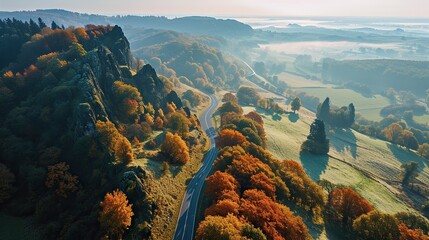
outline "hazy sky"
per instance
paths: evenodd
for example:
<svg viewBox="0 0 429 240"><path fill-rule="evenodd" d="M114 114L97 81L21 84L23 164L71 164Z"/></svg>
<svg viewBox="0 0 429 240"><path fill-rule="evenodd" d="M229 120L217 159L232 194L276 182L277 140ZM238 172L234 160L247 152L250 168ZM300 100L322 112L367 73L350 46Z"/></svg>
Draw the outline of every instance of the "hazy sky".
<svg viewBox="0 0 429 240"><path fill-rule="evenodd" d="M388 16L397 17L418 17L429 18L429 0L83 0L0 0L0 10L8 11L15 10L28 10L54 8L60 8L79 12L105 14L111 15L116 14L159 15L175 16L192 15L237 16L361 16L384 17Z"/></svg>

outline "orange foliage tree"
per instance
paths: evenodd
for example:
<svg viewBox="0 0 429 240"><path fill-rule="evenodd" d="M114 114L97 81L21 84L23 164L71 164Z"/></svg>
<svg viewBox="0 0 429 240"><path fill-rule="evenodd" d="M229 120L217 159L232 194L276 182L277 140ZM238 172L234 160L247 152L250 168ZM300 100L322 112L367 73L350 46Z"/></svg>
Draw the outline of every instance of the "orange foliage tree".
<svg viewBox="0 0 429 240"><path fill-rule="evenodd" d="M218 143L220 148L222 148L226 146L230 146L241 145L246 141L246 139L240 132L230 129L223 129L219 134L219 139Z"/></svg>
<svg viewBox="0 0 429 240"><path fill-rule="evenodd" d="M239 205L238 203L228 199L222 199L224 200L220 200L215 204L214 204L205 210L205 214L206 216L211 215L226 216L229 214L239 215L238 214Z"/></svg>
<svg viewBox="0 0 429 240"><path fill-rule="evenodd" d="M302 167L298 162L291 160L285 160L281 162L278 172L281 178L286 184L290 192L290 196L291 200L295 202L300 206L302 206L306 209L310 209L313 214L313 221L318 224L323 223L322 214L323 209L326 201L326 196L323 191L323 188L311 180Z"/></svg>
<svg viewBox="0 0 429 240"><path fill-rule="evenodd" d="M65 162L61 162L48 167L48 173L47 178L45 184L49 189L54 189L57 195L66 198L71 193L77 191L78 180L77 176L74 176L68 172L70 167Z"/></svg>
<svg viewBox="0 0 429 240"><path fill-rule="evenodd" d="M263 125L264 123L262 118L256 111L252 111L245 115L245 117L246 117L250 119L251 119L259 124Z"/></svg>
<svg viewBox="0 0 429 240"><path fill-rule="evenodd" d="M270 239L286 239L303 240L308 238L308 232L307 228L300 217L295 217L290 209L283 205L277 203L272 199L267 196L261 191L254 189L247 190L243 193L243 197L240 203L240 207L239 212L255 226L261 228L265 234Z"/></svg>
<svg viewBox="0 0 429 240"><path fill-rule="evenodd" d="M355 219L364 214L368 213L373 210L373 208L368 201L360 197L355 191L350 188L335 188L329 195L329 200L328 204L332 211L332 219L337 221L341 221L344 226L351 226L351 225Z"/></svg>
<svg viewBox="0 0 429 240"><path fill-rule="evenodd" d="M185 142L179 135L170 133L171 132L167 132L163 143L161 146L161 151L165 154L174 162L183 164L187 163L190 159L189 151L188 147Z"/></svg>
<svg viewBox="0 0 429 240"><path fill-rule="evenodd" d="M128 229L131 224L131 218L134 214L132 210L132 204L128 203L127 197L122 191L118 190L114 190L113 193L107 193L104 198L100 205L102 209L99 215L99 221L101 226L107 233L110 237L117 238L121 238L124 231Z"/></svg>
<svg viewBox="0 0 429 240"><path fill-rule="evenodd" d="M244 189L248 189L250 186L251 177L261 172L266 174L268 176L272 176L273 174L269 166L263 163L258 159L249 154L244 154L246 155L241 155L232 161L232 164L228 166L227 172L236 178Z"/></svg>
<svg viewBox="0 0 429 240"><path fill-rule="evenodd" d="M274 181L272 180L263 173L262 172L255 175L251 176L250 180L252 188L256 189L261 190L268 196L274 199L275 199L276 186L275 185Z"/></svg>
<svg viewBox="0 0 429 240"><path fill-rule="evenodd" d="M213 175L209 176L206 180L207 184L206 189L206 193L214 195L215 199L219 199L225 192L230 191L237 192L239 189L239 184L237 180L231 175L227 173L218 171L216 171Z"/></svg>
<svg viewBox="0 0 429 240"><path fill-rule="evenodd" d="M421 229L410 229L404 224L400 224L399 226L400 238L398 239L403 240L428 240L429 238L426 234L425 236Z"/></svg>

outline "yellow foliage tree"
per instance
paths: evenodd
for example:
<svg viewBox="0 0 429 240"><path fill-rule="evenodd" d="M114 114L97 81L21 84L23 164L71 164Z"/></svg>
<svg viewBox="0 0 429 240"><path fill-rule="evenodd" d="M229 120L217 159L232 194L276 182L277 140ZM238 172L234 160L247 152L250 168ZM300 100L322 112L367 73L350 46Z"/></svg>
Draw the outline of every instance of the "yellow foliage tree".
<svg viewBox="0 0 429 240"><path fill-rule="evenodd" d="M109 121L105 122L99 121L97 121L96 126L97 131L99 132L102 143L106 145L109 149L113 151L115 148L117 140L119 139L121 135L120 134L113 123Z"/></svg>
<svg viewBox="0 0 429 240"><path fill-rule="evenodd" d="M128 139L124 137L120 137L115 146L115 154L116 160L121 162L125 164L128 164L132 162L134 158L131 144L128 140Z"/></svg>
<svg viewBox="0 0 429 240"><path fill-rule="evenodd" d="M120 239L125 230L129 228L131 224L131 218L134 214L132 210L132 204L128 203L127 197L122 191L118 190L114 190L113 193L107 193L104 198L104 201L100 202L102 209L99 216L99 221L101 226L107 233L109 237L116 239Z"/></svg>
<svg viewBox="0 0 429 240"><path fill-rule="evenodd" d="M190 160L189 151L188 147L185 142L179 135L170 133L171 132L167 132L166 136L162 145L161 146L161 151L167 155L174 162L185 164L186 163Z"/></svg>

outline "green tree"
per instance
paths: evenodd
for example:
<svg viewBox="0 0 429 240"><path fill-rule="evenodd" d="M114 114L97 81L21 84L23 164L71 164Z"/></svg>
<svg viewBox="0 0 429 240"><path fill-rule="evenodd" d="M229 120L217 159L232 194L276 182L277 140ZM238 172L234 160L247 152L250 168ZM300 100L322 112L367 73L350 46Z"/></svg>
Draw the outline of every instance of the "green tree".
<svg viewBox="0 0 429 240"><path fill-rule="evenodd" d="M310 129L310 133L307 137L307 140L302 144L301 149L302 151L306 151L314 154L321 155L327 154L329 151L329 141L326 137L325 128L324 122L318 119L314 119L316 120L311 124Z"/></svg>
<svg viewBox="0 0 429 240"><path fill-rule="evenodd" d="M301 106L301 99L297 97L291 102L291 107L295 114L296 111L300 111L299 110Z"/></svg>
<svg viewBox="0 0 429 240"><path fill-rule="evenodd" d="M316 115L318 119L319 119L325 122L329 122L330 116L330 101L329 97L327 97L322 104L318 106L317 113Z"/></svg>
<svg viewBox="0 0 429 240"><path fill-rule="evenodd" d="M412 161L410 162L404 163L401 165L402 171L402 183L403 185L407 185L412 181L418 176L418 163Z"/></svg>
<svg viewBox="0 0 429 240"><path fill-rule="evenodd" d="M355 108L353 104L354 103L350 103L348 107L348 111L349 115L348 116L348 125L351 126L352 126L355 121Z"/></svg>
<svg viewBox="0 0 429 240"><path fill-rule="evenodd" d="M374 211L363 215L356 219L353 224L353 229L362 239L367 240L397 240L399 236L399 230L398 226L399 222L393 215L377 212L379 211Z"/></svg>
<svg viewBox="0 0 429 240"><path fill-rule="evenodd" d="M189 101L192 107L195 107L201 104L202 100L202 99L201 95L198 94L191 90L186 90L188 91L184 92L182 98Z"/></svg>
<svg viewBox="0 0 429 240"><path fill-rule="evenodd" d="M177 133L183 138L187 138L189 135L189 130L190 122L182 113L178 112L174 112L168 116L168 127L173 131L171 132Z"/></svg>
<svg viewBox="0 0 429 240"><path fill-rule="evenodd" d="M241 115L243 112L242 108L235 102L231 101L226 101L219 109L219 113L222 115L229 112L233 112Z"/></svg>
<svg viewBox="0 0 429 240"><path fill-rule="evenodd" d="M238 102L242 105L255 105L255 107L257 103L260 98L259 94L257 93L255 89L248 87L240 87L240 88L237 93Z"/></svg>

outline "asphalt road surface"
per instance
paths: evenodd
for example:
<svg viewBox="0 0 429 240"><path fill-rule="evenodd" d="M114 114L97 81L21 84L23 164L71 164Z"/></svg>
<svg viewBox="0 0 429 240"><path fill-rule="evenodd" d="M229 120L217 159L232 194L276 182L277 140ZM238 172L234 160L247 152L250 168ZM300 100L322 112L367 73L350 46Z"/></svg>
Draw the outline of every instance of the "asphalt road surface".
<svg viewBox="0 0 429 240"><path fill-rule="evenodd" d="M182 202L173 240L190 240L194 238L194 233L197 210L199 199L204 182L212 167L214 161L217 155L217 151L214 139L216 132L215 132L210 119L218 103L216 99L213 95L210 95L211 100L211 104L202 115L200 122L203 129L206 132L210 139L210 147L203 160L203 163L199 170L189 183Z"/></svg>

